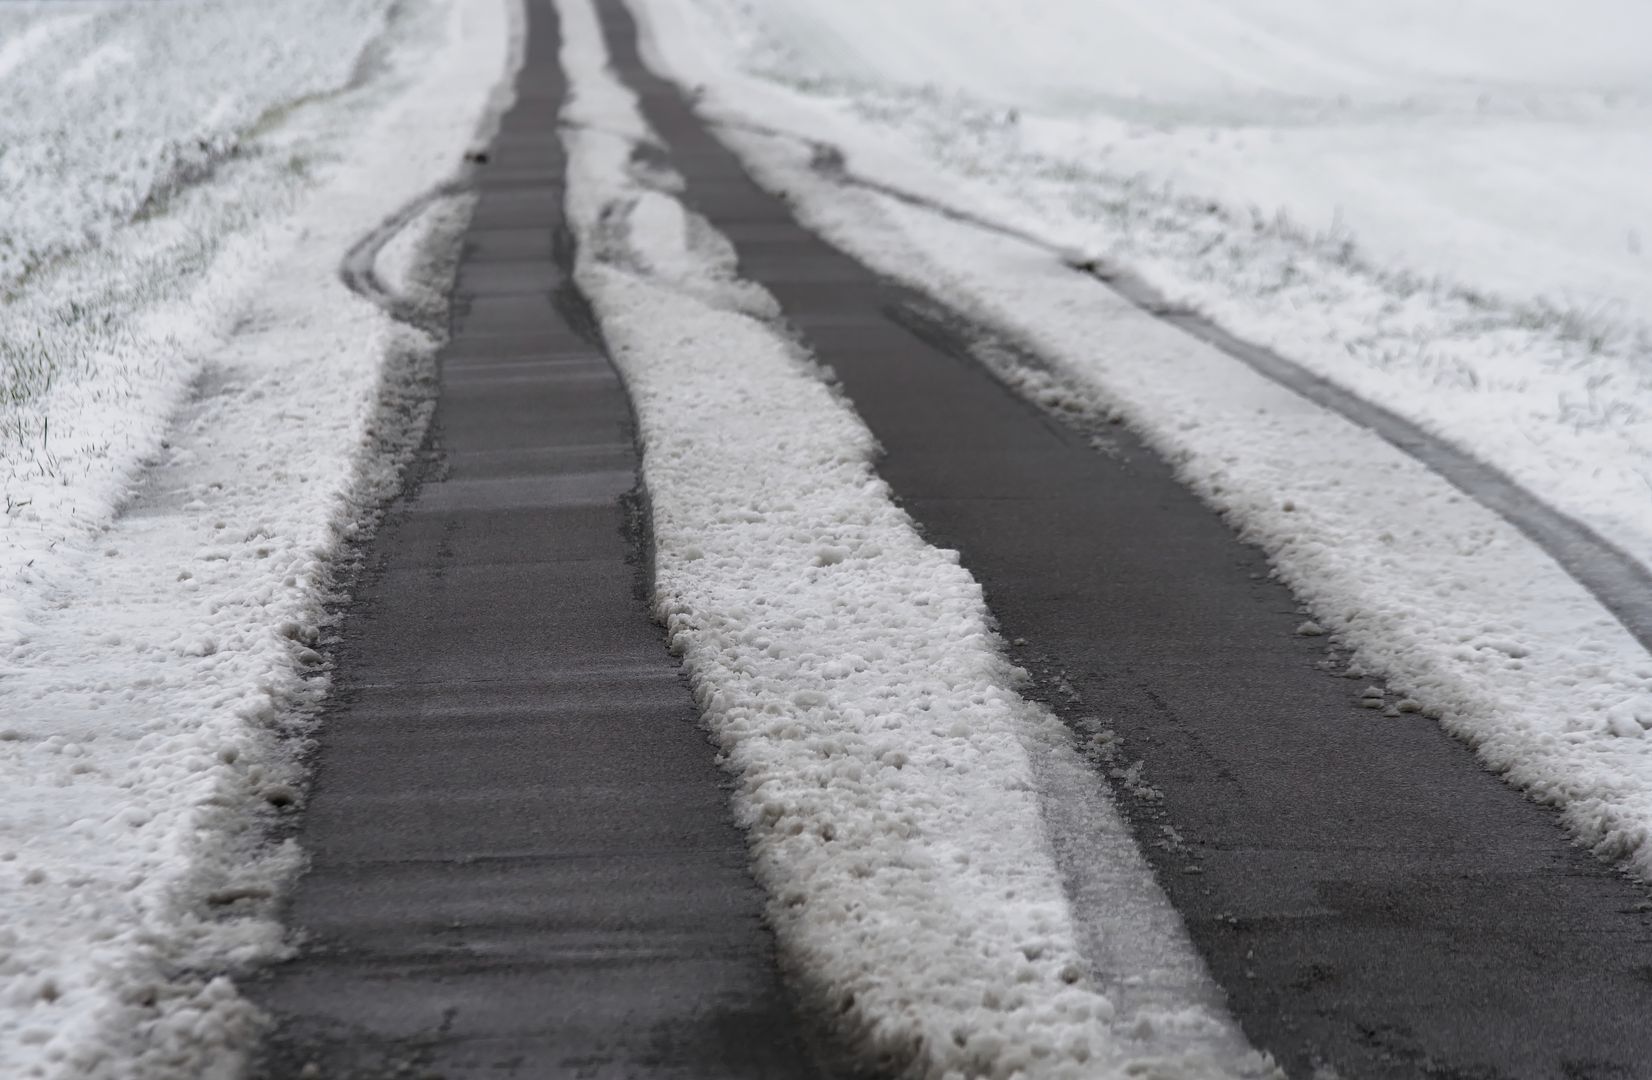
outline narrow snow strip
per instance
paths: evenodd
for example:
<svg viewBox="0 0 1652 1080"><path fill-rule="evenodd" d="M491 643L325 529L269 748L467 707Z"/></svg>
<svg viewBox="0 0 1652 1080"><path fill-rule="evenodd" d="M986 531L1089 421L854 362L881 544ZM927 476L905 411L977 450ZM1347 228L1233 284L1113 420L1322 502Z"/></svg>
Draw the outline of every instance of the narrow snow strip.
<svg viewBox="0 0 1652 1080"><path fill-rule="evenodd" d="M853 186L950 219L1027 243L1092 276L1154 318L1161 319L1247 364L1256 372L1374 432L1510 522L1585 586L1645 648L1652 649L1652 570L1589 525L1545 503L1507 475L1392 410L1357 396L1338 384L1271 350L1240 339L1201 313L1172 303L1142 278L1128 270L1077 251L1036 231L893 184L863 177L847 167L843 149L816 138L742 121L720 126L797 142L808 148L811 168L833 183Z"/></svg>
<svg viewBox="0 0 1652 1080"><path fill-rule="evenodd" d="M1481 461L1390 409L1366 400L1274 352L1239 339L1198 313L1172 309L1157 292L1135 277L1118 272L1099 275L1111 288L1143 309L1249 365L1256 372L1382 437L1515 526L1595 596L1646 649L1652 650L1652 570L1585 523L1548 505L1501 471Z"/></svg>
<svg viewBox="0 0 1652 1080"><path fill-rule="evenodd" d="M578 241L577 282L590 299L638 410L656 545L656 605L736 784L735 799L789 972L842 1038L867 1057L914 1076L1122 1076L1162 1069L1186 1076L1259 1075L1268 1070L1216 1006L1218 998L1129 836L1052 715L1014 692L1022 674L1003 656L978 587L951 552L925 545L874 472L872 436L788 339L751 312L754 287L734 280L728 243L657 187L658 167L636 167L632 147L651 142L629 96L604 68L601 38L588 0L562 0L564 59L574 91L563 131L570 153L568 213ZM1065 889L1104 915L1105 939L1082 943ZM1055 847L1069 841L1086 845L1063 860L1091 868L1083 882L1063 883ZM1040 806L1040 783L1060 792L1055 807Z"/></svg>
<svg viewBox="0 0 1652 1080"><path fill-rule="evenodd" d="M1465 37L1471 5L1318 5L1190 0L1201 16L1165 19L1158 5L1051 0L1033 12L1000 0L980 0L929 30L927 0L901 5L811 5L806 0L653 0L650 10L682 8L712 51L686 58L702 83L732 88L742 70L760 76L731 103L748 113L764 95L792 98L812 113L803 132L816 136L836 121L861 133L852 141L857 172L875 155L865 137L900 146L908 167L896 178L925 189L959 188L968 204L1100 254L1249 341L1406 418L1494 467L1644 563L1652 565L1652 326L1644 314L1651 276L1638 237L1646 235L1651 205L1638 178L1649 170L1644 66L1625 65L1620 34L1646 11L1612 0L1584 12L1525 2L1498 5L1509 17ZM1389 86L1374 99L1355 85L1300 84L1308 95L1294 102L1252 97L1211 79L1225 57L1296 84L1295 65L1256 48L1256 31L1280 30L1334 65L1361 54L1379 58ZM886 59L922 32L930 45L872 79L841 76L843 54L871 53ZM983 87L1003 77L1067 94L1038 93L1014 109L982 98ZM1151 55L1184 32L1205 41L1187 63L1148 64L1133 49ZM831 28L804 33L776 13L793 8ZM1414 53L1395 46L1424 39L1441 45L1419 69ZM950 48L969 49L977 78L961 78ZM1147 5L1154 25L1144 40L1135 33ZM973 52L1001 36L1008 43L988 53Z"/></svg>
<svg viewBox="0 0 1652 1080"><path fill-rule="evenodd" d="M238 1076L258 1020L226 976L284 951L275 902L300 856L292 846L268 847L266 831L302 798L296 750L327 681L321 655L337 559L396 478L396 449L416 432L428 410L429 386L420 387L433 344L352 295L336 277L338 262L360 233L457 168L507 61L510 4L492 1L421 6L387 69L357 99L332 105L317 122L372 130L293 212L252 236L269 247L260 275L249 282L240 262L205 270L203 289L230 273L236 333L203 351L194 394L119 514L99 529L96 549L68 553L51 604L35 613L21 640L0 654L0 772L7 789L0 825L0 1075L150 1080Z"/></svg>
<svg viewBox="0 0 1652 1080"><path fill-rule="evenodd" d="M1022 380L1047 406L1128 420L1201 496L1268 552L1278 572L1313 612L1302 632L1331 635L1326 664L1354 678L1383 675L1396 693L1379 713L1422 710L1475 747L1484 762L1537 799L1559 806L1570 829L1596 851L1652 875L1652 656L1582 585L1508 522L1393 445L1160 320L1022 240L895 199L845 188L820 175L798 143L742 131L726 125L730 140L768 187L786 190L809 225L880 270L1018 338L1055 365L1053 372L1025 372ZM950 205L971 207L971 187L949 181L913 150L792 91L734 73L734 61L690 4L651 0L649 44L655 58L684 83L705 87L700 105L714 117L809 134L847 148L855 171L882 184L912 186L921 177L926 194Z"/></svg>

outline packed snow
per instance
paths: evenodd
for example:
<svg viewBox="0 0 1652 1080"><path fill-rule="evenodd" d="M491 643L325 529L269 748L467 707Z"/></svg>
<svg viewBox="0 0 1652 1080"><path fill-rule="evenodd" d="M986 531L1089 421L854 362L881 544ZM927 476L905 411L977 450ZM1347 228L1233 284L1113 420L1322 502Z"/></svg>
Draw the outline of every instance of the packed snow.
<svg viewBox="0 0 1652 1080"><path fill-rule="evenodd" d="M736 275L731 244L676 199L677 177L633 158L636 145L654 142L629 93L613 81L589 0L560 0L572 93L564 130L571 160L567 209L579 243L578 276L637 407L656 544L656 610L689 673L706 722L735 778L736 816L748 832L785 965L810 1002L865 1057L912 1076L1267 1075L1271 1070L1238 1033L1128 832L1054 715L1016 693L1022 679L991 627L981 590L952 552L925 544L874 471L874 438L775 320L774 300ZM1075 922L1056 846L1086 865L1084 902L1101 916L1083 928Z"/></svg>
<svg viewBox="0 0 1652 1080"><path fill-rule="evenodd" d="M1331 7L1273 2L1017 5L749 5L736 0L646 0L652 56L686 85L770 186L785 189L808 222L877 267L1011 332L1055 362L1055 372L1008 372L1046 404L1126 418L1271 558L1329 636L1327 663L1354 677L1384 676L1398 695L1374 713L1418 709L1438 718L1533 796L1561 807L1572 830L1599 851L1652 874L1652 658L1593 598L1514 528L1382 440L1266 381L1239 362L1165 326L1050 254L1057 249L1125 268L1168 296L1471 452L1644 561L1652 554L1652 382L1645 373L1652 311L1637 244L1652 198L1634 179L1652 131L1644 122L1652 80L1633 43L1650 16L1639 4L1476 4ZM1164 149L1208 142L1240 141L1249 165L1189 166L1208 157ZM1463 214L1449 212L1474 184L1499 192ZM1460 166L1462 148L1474 141L1503 149ZM919 200L890 198L845 176L912 192ZM1489 228L1508 240L1494 259L1480 260ZM1354 157L1319 159L1302 148L1335 144ZM1333 196L1341 210L1334 228L1313 210ZM1539 146L1552 161L1518 164ZM1596 187L1571 185L1586 170Z"/></svg>
<svg viewBox="0 0 1652 1080"><path fill-rule="evenodd" d="M513 8L504 3L206 3L7 4L0 12L0 202L0 353L5 361L0 430L6 504L0 527L0 861L0 1074L10 1077L236 1076L259 1022L230 977L285 948L272 901L301 858L292 846L267 844L267 831L303 798L295 754L327 680L321 654L340 556L395 479L397 453L428 410L422 380L434 343L348 292L337 278L339 260L359 236L460 166L508 63ZM396 259L396 279L416 284L438 270L453 210L424 216Z"/></svg>

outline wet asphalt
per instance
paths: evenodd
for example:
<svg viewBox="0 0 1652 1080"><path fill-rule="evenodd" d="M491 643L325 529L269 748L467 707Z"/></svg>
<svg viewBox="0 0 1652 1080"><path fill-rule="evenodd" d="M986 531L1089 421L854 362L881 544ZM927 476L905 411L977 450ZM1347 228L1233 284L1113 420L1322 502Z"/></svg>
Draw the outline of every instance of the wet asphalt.
<svg viewBox="0 0 1652 1080"><path fill-rule="evenodd" d="M818 1073L782 984L728 798L683 680L646 608L647 520L629 404L567 279L555 11L534 2L519 95L479 176L480 201L465 244L428 465L376 534L346 620L301 839L313 859L289 914L307 940L298 957L246 990L277 1019L258 1071L264 1077L804 1077ZM1114 792L1246 1035L1295 1076L1608 1079L1652 1074L1652 894L1568 845L1555 819L1486 773L1431 721L1365 709L1358 683L1326 673L1322 646L1293 633L1302 615L1264 563L1124 430L1105 452L1004 389L971 355L989 330L879 278L797 226L786 205L758 188L673 89L640 64L631 17L619 0L602 2L611 52L688 183L687 201L736 243L743 275L767 285L887 450L878 468L933 542L959 549L1041 694L1065 717L1103 716L1147 781Z"/></svg>
<svg viewBox="0 0 1652 1080"><path fill-rule="evenodd" d="M610 53L687 182L686 201L736 244L743 276L766 285L817 357L831 367L886 452L878 469L933 542L958 549L1023 662L1064 717L1100 716L1123 739L1122 762L1142 762L1144 780L1116 790L1160 881L1248 1037L1296 1077L1556 1078L1594 1080L1652 1074L1652 893L1569 844L1556 819L1480 768L1469 750L1418 714L1391 717L1363 705L1368 679L1353 681L1324 670L1324 642L1294 634L1303 617L1289 591L1268 579L1268 565L1125 430L1114 433L1107 452L1013 395L971 357L985 331L876 276L797 225L785 203L759 188L671 87L641 64L632 18L620 0L601 4Z"/></svg>
<svg viewBox="0 0 1652 1080"><path fill-rule="evenodd" d="M307 937L299 956L245 990L277 1019L256 1072L269 1080L297 1078L799 1078L817 1075L782 985L742 836L729 819L728 796L685 682L646 606L647 508L637 496L639 458L628 400L567 283L562 218L564 160L555 121L564 90L550 6L535 4L517 100L490 152L458 274L451 342L443 351L434 432L424 476L391 510L366 554L368 568L347 611L300 839L313 861L292 899L289 922Z"/></svg>

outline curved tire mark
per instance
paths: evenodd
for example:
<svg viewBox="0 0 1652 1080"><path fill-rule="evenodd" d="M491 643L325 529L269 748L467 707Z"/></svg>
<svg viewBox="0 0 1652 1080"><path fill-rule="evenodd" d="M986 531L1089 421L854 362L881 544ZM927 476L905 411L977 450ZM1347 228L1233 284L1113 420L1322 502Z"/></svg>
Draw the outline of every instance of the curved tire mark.
<svg viewBox="0 0 1652 1080"><path fill-rule="evenodd" d="M386 286L377 271L378 255L388 244L427 209L443 199L467 193L473 188L472 179L468 172L457 178L445 181L414 197L367 233L347 250L340 263L338 273L343 284L357 295L381 308L392 318L430 332L430 316L414 301L397 293Z"/></svg>

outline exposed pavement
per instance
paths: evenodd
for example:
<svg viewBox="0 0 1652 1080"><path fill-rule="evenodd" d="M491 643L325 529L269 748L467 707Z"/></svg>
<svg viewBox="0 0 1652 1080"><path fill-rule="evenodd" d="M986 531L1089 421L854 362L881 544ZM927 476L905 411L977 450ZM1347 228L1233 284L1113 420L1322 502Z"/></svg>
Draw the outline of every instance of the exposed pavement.
<svg viewBox="0 0 1652 1080"><path fill-rule="evenodd" d="M279 1020L260 1069L268 1079L387 1077L793 1078L816 1075L780 982L743 842L689 692L645 603L646 525L633 498L639 464L627 398L601 350L577 332L580 312L557 255L565 169L555 120L563 95L554 11L534 5L516 103L493 145L459 269L452 340L442 353L432 467L391 511L368 551L368 570L348 611L301 840L313 859L289 914L309 939L301 956L245 989Z"/></svg>
<svg viewBox="0 0 1652 1080"><path fill-rule="evenodd" d="M1273 1053L1293 1076L1394 1077L1622 1077L1652 1074L1652 922L1648 891L1569 845L1555 818L1480 768L1467 750L1422 716L1379 719L1359 698L1364 686L1322 671L1323 644L1293 634L1302 617L1287 590L1267 579L1267 564L1126 433L1109 456L1010 393L969 357L970 327L911 317L926 302L882 280L798 226L785 205L756 186L674 89L641 64L632 19L621 0L602 0L609 52L687 182L686 201L736 244L742 275L767 287L819 358L833 369L886 453L878 469L934 542L960 550L1009 638L1022 638L1058 709L1106 716L1162 798L1117 792L1164 886L1252 1043ZM1078 691L1078 704L1052 691L1059 677ZM1164 844L1168 824L1182 842Z"/></svg>
<svg viewBox="0 0 1652 1080"><path fill-rule="evenodd" d="M588 339L558 251L564 168L555 115L563 93L553 9L533 3L519 100L494 145L461 265L453 339L442 358L436 465L385 521L347 620L303 840L314 860L295 897L292 921L312 936L302 956L248 990L280 1019L262 1071L277 1080L315 1065L318 1076L808 1076L814 1069L779 981L743 845L686 689L646 611L630 414L619 379ZM1328 1065L1343 1077L1618 1077L1643 1075L1652 1057L1652 905L1647 891L1570 847L1553 818L1478 768L1469 753L1420 716L1375 721L1354 684L1325 673L1288 592L1267 580L1265 563L1125 433L1109 456L1011 394L970 357L973 328L875 276L800 228L637 57L634 25L620 0L603 0L610 50L688 182L687 200L735 242L744 274L770 288L888 451L879 469L934 541L957 548L1045 688L1070 683L1080 700L1050 694L1059 711L1105 714L1162 797L1117 792L1159 876L1249 1037L1299 1077Z"/></svg>

